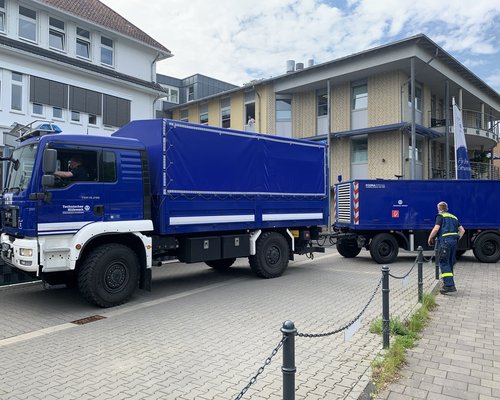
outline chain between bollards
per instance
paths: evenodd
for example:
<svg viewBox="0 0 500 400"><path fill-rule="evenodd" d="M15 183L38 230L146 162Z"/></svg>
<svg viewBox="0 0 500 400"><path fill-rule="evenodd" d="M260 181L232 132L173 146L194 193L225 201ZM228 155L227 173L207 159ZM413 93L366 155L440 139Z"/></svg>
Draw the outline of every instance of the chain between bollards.
<svg viewBox="0 0 500 400"><path fill-rule="evenodd" d="M295 362L295 337L297 333L297 329L292 321L287 320L283 324L281 331L286 339L283 345L283 362L282 366L283 382L283 400L295 400L295 375L296 371Z"/></svg>
<svg viewBox="0 0 500 400"><path fill-rule="evenodd" d="M382 313L383 335L383 348L385 349L389 348L390 344L389 336L390 332L390 328L389 305L389 291L390 293L389 284L389 274L390 268L385 264L382 268Z"/></svg>
<svg viewBox="0 0 500 400"><path fill-rule="evenodd" d="M418 258L418 288L418 302L421 303L423 302L423 265L424 259L423 254L423 250L422 245L417 248L418 254L417 258Z"/></svg>

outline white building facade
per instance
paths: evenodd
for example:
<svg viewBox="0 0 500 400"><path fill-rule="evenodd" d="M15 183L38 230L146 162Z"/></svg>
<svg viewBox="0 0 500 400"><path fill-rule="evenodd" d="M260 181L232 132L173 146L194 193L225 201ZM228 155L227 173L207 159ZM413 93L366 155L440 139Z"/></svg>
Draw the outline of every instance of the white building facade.
<svg viewBox="0 0 500 400"><path fill-rule="evenodd" d="M172 56L169 50L106 6L97 0L23 0L0 0L0 146L8 155L10 148L15 147L20 128L26 126L34 128L42 122L53 122L66 133L81 133L108 135L132 119L155 118L155 102L165 96L165 91L156 81L156 62Z"/></svg>

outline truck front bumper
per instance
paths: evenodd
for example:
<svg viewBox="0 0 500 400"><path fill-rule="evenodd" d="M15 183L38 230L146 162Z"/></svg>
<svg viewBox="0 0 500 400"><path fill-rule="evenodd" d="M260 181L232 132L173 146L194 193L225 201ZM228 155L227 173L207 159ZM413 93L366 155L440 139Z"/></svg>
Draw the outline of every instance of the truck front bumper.
<svg viewBox="0 0 500 400"><path fill-rule="evenodd" d="M4 233L1 236L1 256L4 262L14 267L27 272L38 272L38 241L35 239L25 238L21 239L12 237Z"/></svg>

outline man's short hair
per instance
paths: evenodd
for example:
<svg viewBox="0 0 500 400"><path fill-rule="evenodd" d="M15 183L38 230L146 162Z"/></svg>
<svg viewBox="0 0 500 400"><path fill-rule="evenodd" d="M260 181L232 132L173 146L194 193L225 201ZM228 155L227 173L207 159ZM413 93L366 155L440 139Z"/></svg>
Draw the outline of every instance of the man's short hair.
<svg viewBox="0 0 500 400"><path fill-rule="evenodd" d="M70 159L70 161L74 161L79 163L82 164L83 160L82 156L78 154L74 155L72 155Z"/></svg>
<svg viewBox="0 0 500 400"><path fill-rule="evenodd" d="M442 201L440 202L439 202L437 206L440 211L448 211L448 204L446 202Z"/></svg>

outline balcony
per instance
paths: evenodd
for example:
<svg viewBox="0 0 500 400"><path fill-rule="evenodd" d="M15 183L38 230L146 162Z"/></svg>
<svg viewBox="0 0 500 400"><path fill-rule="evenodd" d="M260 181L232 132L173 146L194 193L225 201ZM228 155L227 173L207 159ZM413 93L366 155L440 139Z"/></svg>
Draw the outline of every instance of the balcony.
<svg viewBox="0 0 500 400"><path fill-rule="evenodd" d="M473 150L492 149L497 145L500 140L499 132L499 121L494 121L490 115L477 111L464 109L462 112L462 117L468 150ZM430 128L445 135L446 131L446 120L429 113ZM453 136L454 130L452 113L450 113L449 123L450 129L450 143L453 144ZM446 138L444 136L436 140L444 144Z"/></svg>
<svg viewBox="0 0 500 400"><path fill-rule="evenodd" d="M500 169L499 167L487 162L470 162L471 166L471 178L479 180L500 180ZM431 169L431 179L446 179L446 170L443 165L437 165ZM450 175L449 179L454 179L456 178L454 161L451 161L449 171L450 171Z"/></svg>

